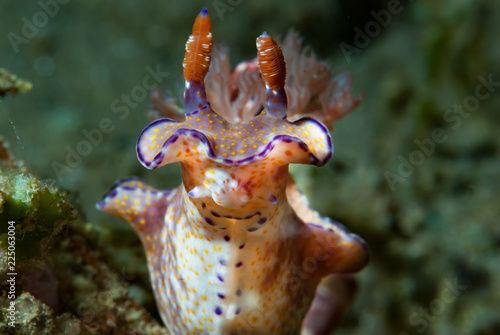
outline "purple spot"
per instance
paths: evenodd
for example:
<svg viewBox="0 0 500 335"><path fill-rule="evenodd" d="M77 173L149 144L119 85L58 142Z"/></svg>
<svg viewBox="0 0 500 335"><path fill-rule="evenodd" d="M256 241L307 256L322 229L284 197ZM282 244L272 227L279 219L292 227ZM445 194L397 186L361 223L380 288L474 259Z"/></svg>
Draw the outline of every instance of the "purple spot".
<svg viewBox="0 0 500 335"><path fill-rule="evenodd" d="M219 274L218 273L217 277L221 282L225 282L224 281L223 277Z"/></svg>
<svg viewBox="0 0 500 335"><path fill-rule="evenodd" d="M221 216L217 213L213 211L211 211L211 214L216 217L220 217Z"/></svg>
<svg viewBox="0 0 500 335"><path fill-rule="evenodd" d="M258 224L264 224L267 220L267 218L262 218L258 220Z"/></svg>
<svg viewBox="0 0 500 335"><path fill-rule="evenodd" d="M243 264L241 261L235 264L237 265L234 265L238 268L242 266Z"/></svg>
<svg viewBox="0 0 500 335"><path fill-rule="evenodd" d="M230 237L226 235L225 237L224 235L224 239L227 243L228 242L230 241Z"/></svg>
<svg viewBox="0 0 500 335"><path fill-rule="evenodd" d="M115 190L110 193L109 194L107 197L109 198L113 198L117 195L117 191Z"/></svg>
<svg viewBox="0 0 500 335"><path fill-rule="evenodd" d="M271 197L269 199L270 202L274 204L277 204L278 200L276 196L275 195L271 195Z"/></svg>
<svg viewBox="0 0 500 335"><path fill-rule="evenodd" d="M239 246L239 249L243 249L245 245L246 244L243 244Z"/></svg>
<svg viewBox="0 0 500 335"><path fill-rule="evenodd" d="M236 294L237 296L241 296L242 294L242 293L241 289L237 289L239 290L236 290Z"/></svg>
<svg viewBox="0 0 500 335"><path fill-rule="evenodd" d="M223 294L219 293L218 292L218 297L222 299L226 298L225 297Z"/></svg>
<svg viewBox="0 0 500 335"><path fill-rule="evenodd" d="M303 142L299 142L298 144L300 149L301 149L306 152L308 151L308 146Z"/></svg>
<svg viewBox="0 0 500 335"><path fill-rule="evenodd" d="M221 259L220 260L220 264L224 266L227 264L226 261L227 260Z"/></svg>
<svg viewBox="0 0 500 335"><path fill-rule="evenodd" d="M214 226L214 224L212 220L208 218L205 218L205 220L209 225Z"/></svg>
<svg viewBox="0 0 500 335"><path fill-rule="evenodd" d="M235 312L236 316L237 315L241 312L241 308L238 307Z"/></svg>
<svg viewBox="0 0 500 335"><path fill-rule="evenodd" d="M215 314L217 315L221 315L222 313L222 309L220 307L216 307L215 310Z"/></svg>
<svg viewBox="0 0 500 335"><path fill-rule="evenodd" d="M259 229L257 227L253 227L246 230L249 232L253 232Z"/></svg>
<svg viewBox="0 0 500 335"><path fill-rule="evenodd" d="M245 219L249 219L254 216L257 215L261 215L261 213L259 212L257 212L244 218Z"/></svg>
<svg viewBox="0 0 500 335"><path fill-rule="evenodd" d="M203 201L202 206L203 209L206 208L206 205Z"/></svg>

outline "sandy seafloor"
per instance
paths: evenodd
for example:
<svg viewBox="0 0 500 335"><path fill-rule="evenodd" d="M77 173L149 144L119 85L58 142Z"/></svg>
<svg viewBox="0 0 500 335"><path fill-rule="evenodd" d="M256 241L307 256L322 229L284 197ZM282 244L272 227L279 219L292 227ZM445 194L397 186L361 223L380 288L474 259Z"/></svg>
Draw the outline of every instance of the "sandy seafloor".
<svg viewBox="0 0 500 335"><path fill-rule="evenodd" d="M135 295L155 315L141 255L133 265L127 255L128 244L137 251L139 242L126 224L93 208L115 180L134 175L159 188L178 186L181 178L178 164L151 171L146 169L136 160L135 143L140 132L149 122L144 114L149 98L137 95L125 112L116 113L112 104L141 84L149 66L169 73L159 85L175 91L182 87L181 67L185 44L195 17L203 6L211 13L214 42L229 46L232 64L255 57L255 40L264 30L274 36L283 35L291 27L296 28L321 59L328 60L336 72L347 70L353 75L355 93L365 92L364 101L353 113L336 123L333 135L335 153L330 163L324 168L296 167L291 168L316 210L339 221L366 240L373 256L369 265L359 276L359 293L336 334L444 334L500 334L500 112L500 85L483 86L484 81L500 82L500 3L493 1L454 0L401 2L398 14L392 14L381 28L372 12L389 8L386 1L157 1L65 1L47 21L38 13L43 10L37 1L0 1L0 66L34 83L31 92L15 96L8 95L0 100L0 134L8 141L15 158L24 161L30 172L68 191L81 219L108 233L110 267L136 273L144 279L133 283ZM87 154L68 160L68 152L82 148L86 132L95 131L105 117L111 120L113 129L92 146ZM356 29L364 30L374 28L364 45L355 45ZM460 286L453 299L443 300L443 291L453 282ZM33 32L22 27L36 19L40 27ZM426 154L416 142L433 143ZM63 172L54 170L54 162L69 166ZM356 47L356 51L346 56L341 48ZM215 7L226 4L228 10L222 14ZM12 33L22 39L12 43ZM403 159L412 167L401 168Z"/></svg>

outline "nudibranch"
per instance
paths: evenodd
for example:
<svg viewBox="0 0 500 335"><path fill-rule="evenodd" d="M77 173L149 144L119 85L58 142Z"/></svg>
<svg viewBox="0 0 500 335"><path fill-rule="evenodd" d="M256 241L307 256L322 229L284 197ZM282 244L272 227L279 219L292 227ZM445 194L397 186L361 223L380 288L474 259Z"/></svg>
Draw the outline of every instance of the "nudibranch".
<svg viewBox="0 0 500 335"><path fill-rule="evenodd" d="M367 264L368 253L364 242L341 225L321 216L311 209L304 195L298 190L287 170L290 163L323 165L331 158L333 147L328 128L315 118L303 117L289 122L285 58L279 45L266 32L257 39L257 61L244 63L240 73L255 74L258 70L260 83L262 104L256 107L257 96L250 96L242 109L257 111L251 116L241 111L219 110L211 106L211 97L218 93L206 89L205 80L210 67L212 46L211 22L207 10L203 9L196 19L186 47L186 55L183 63L185 83L183 117L157 119L144 129L137 142L137 158L146 168L153 169L174 162L181 162L182 184L174 190L157 190L134 178L118 181L96 208L116 215L130 224L141 238L145 251L156 301L163 321L172 334L297 334L321 279L328 275L355 273Z"/></svg>

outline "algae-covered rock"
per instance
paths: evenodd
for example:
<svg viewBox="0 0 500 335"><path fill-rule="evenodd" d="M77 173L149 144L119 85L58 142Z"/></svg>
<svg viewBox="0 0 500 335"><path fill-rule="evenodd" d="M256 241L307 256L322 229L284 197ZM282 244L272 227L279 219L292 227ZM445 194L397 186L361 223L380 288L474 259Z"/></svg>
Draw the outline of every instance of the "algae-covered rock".
<svg viewBox="0 0 500 335"><path fill-rule="evenodd" d="M51 246L55 236L63 229L64 224L74 219L73 207L65 200L65 193L27 173L18 173L4 169L0 174L0 223L0 248L7 250L7 222L13 221L15 226L16 248L16 256L18 260L25 260L35 256L45 256Z"/></svg>
<svg viewBox="0 0 500 335"><path fill-rule="evenodd" d="M17 75L9 73L6 69L0 68L0 97L8 93L12 94L16 94L20 92L23 93L31 90L33 86L31 82L24 80L20 78Z"/></svg>
<svg viewBox="0 0 500 335"><path fill-rule="evenodd" d="M4 334L53 334L54 332L53 311L48 306L44 304L27 292L23 292L15 301L16 309L16 328L15 326L16 331L5 330ZM8 313L4 313L2 322L6 324L11 323L10 319L6 319ZM10 330L14 328L6 328ZM19 332L20 329L23 332Z"/></svg>
<svg viewBox="0 0 500 335"><path fill-rule="evenodd" d="M9 245L7 236L15 236L15 245L11 246L15 254L17 265L34 258L45 258L54 242L56 237L62 230L65 224L75 219L75 213L72 207L66 199L66 193L46 182L40 180L28 172L13 157L10 153L7 146L0 140L0 147L3 154L0 163L0 249L7 253ZM0 269L5 266L5 257L0 260Z"/></svg>
<svg viewBox="0 0 500 335"><path fill-rule="evenodd" d="M80 219L67 198L66 193L48 182L40 180L13 158L6 146L0 141L0 255L0 334L169 334L143 307L129 296L129 285L122 276L108 265L106 250L102 243L102 232Z"/></svg>

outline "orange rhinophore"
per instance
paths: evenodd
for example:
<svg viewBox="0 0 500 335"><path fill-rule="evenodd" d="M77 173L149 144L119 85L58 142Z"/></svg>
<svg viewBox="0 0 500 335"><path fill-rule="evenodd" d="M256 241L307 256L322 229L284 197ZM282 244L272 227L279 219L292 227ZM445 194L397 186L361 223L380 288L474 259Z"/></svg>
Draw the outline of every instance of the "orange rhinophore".
<svg viewBox="0 0 500 335"><path fill-rule="evenodd" d="M186 81L202 82L207 72L208 72L211 59L210 55L212 48L211 20L206 9L204 9L197 17L193 26L192 34L189 38L186 44L186 51L183 63L184 73L184 77Z"/></svg>
<svg viewBox="0 0 500 335"><path fill-rule="evenodd" d="M267 86L272 89L275 90L285 87L286 67L284 57L282 51L277 42L265 33L263 33L257 40L258 58L260 71L263 79Z"/></svg>

